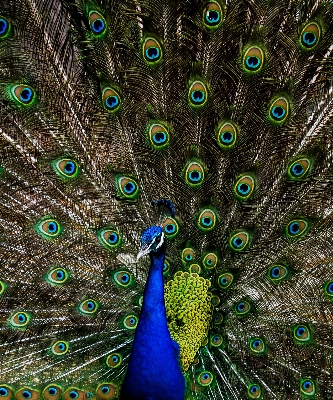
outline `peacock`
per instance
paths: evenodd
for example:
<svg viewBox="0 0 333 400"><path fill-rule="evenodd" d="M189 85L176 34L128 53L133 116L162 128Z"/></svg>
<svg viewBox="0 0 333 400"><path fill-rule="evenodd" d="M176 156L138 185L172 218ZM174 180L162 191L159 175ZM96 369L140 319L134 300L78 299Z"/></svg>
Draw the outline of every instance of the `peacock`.
<svg viewBox="0 0 333 400"><path fill-rule="evenodd" d="M0 0L0 400L158 400L333 399L333 80L333 1L325 0Z"/></svg>

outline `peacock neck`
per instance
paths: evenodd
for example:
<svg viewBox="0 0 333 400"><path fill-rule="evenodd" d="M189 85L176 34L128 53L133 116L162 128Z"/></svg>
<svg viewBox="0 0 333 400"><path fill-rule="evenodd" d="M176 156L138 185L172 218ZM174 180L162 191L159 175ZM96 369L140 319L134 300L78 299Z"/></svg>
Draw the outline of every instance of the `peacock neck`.
<svg viewBox="0 0 333 400"><path fill-rule="evenodd" d="M185 382L179 363L177 352L173 343L168 329L164 299L163 269L165 254L165 249L162 249L158 252L150 254L151 264L144 293L143 303L138 324L135 335L127 372L122 386L121 399L134 400L157 400L161 399L170 400L184 400Z"/></svg>

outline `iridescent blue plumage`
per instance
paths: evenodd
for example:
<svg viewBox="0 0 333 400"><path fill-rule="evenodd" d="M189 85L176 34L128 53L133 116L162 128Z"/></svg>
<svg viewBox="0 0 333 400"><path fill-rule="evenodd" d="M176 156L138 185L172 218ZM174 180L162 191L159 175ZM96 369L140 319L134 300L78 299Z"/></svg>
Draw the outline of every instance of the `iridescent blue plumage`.
<svg viewBox="0 0 333 400"><path fill-rule="evenodd" d="M158 226L152 226L142 233L142 254L150 253L151 264L144 293L144 298L139 320L134 339L128 367L122 387L121 394L121 400L183 400L185 393L185 381L179 364L179 349L172 340L168 329L164 299L164 292L163 269L165 256L166 244L162 228Z"/></svg>

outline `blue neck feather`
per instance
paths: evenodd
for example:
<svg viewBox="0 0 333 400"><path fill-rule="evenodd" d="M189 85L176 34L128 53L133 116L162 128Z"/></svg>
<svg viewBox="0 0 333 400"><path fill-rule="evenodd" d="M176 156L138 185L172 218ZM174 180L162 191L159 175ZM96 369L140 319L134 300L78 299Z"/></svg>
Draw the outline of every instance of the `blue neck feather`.
<svg viewBox="0 0 333 400"><path fill-rule="evenodd" d="M150 253L151 261L151 265L144 293L143 304L138 325L136 331L128 367L121 391L121 400L183 400L185 395L185 380L182 374L178 359L178 354L170 335L167 324L164 295L163 269L165 253L165 245L162 250L155 253Z"/></svg>

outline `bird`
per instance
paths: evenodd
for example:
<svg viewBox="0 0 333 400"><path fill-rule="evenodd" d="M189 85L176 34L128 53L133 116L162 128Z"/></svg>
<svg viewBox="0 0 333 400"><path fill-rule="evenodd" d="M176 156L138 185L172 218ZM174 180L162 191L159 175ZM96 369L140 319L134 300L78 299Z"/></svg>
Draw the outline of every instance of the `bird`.
<svg viewBox="0 0 333 400"><path fill-rule="evenodd" d="M333 207L333 134L333 2L325 0L0 0L0 400L20 400L158 400L333 399Z"/></svg>

